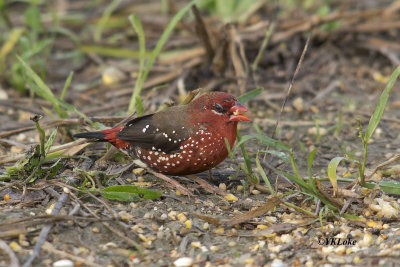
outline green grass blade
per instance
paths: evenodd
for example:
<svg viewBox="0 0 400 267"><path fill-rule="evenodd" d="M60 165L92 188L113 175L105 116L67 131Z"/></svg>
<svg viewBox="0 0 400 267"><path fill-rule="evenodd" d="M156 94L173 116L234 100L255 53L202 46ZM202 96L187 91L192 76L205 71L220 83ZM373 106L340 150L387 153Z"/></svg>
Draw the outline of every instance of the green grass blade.
<svg viewBox="0 0 400 267"><path fill-rule="evenodd" d="M128 110L128 113L132 113L135 106L135 102L139 99L140 101L140 93L142 89L144 82L143 78L144 68L146 56L146 48L145 37L142 25L140 21L136 15L130 15L129 20L131 23L138 36L139 42L139 64L140 64L138 77L137 77L134 88L132 94Z"/></svg>
<svg viewBox="0 0 400 267"><path fill-rule="evenodd" d="M160 197L163 195L159 192L143 188L132 185L116 185L105 188L101 190L102 195L107 198L112 200L116 200L126 202L138 201L142 200L155 199Z"/></svg>
<svg viewBox="0 0 400 267"><path fill-rule="evenodd" d="M79 48L81 52L88 53L94 53L100 55L112 57L123 58L134 59L138 59L140 54L140 52L136 50L135 50L120 48L109 47L96 45L83 45ZM146 57L150 56L150 52L146 52Z"/></svg>
<svg viewBox="0 0 400 267"><path fill-rule="evenodd" d="M114 11L119 5L122 1L123 0L113 0L106 8L103 13L94 31L94 40L98 43L101 39L102 32L105 26L111 15Z"/></svg>
<svg viewBox="0 0 400 267"><path fill-rule="evenodd" d="M259 87L244 94L238 97L239 102L242 104L243 104L256 97L265 89L263 87Z"/></svg>
<svg viewBox="0 0 400 267"><path fill-rule="evenodd" d="M400 195L400 182L392 181L381 181L380 183L379 181L379 186L382 191L388 194L391 194Z"/></svg>
<svg viewBox="0 0 400 267"><path fill-rule="evenodd" d="M318 150L318 148L316 148L310 152L307 158L307 165L308 175L310 178L310 179L312 178L311 169L313 162L315 158L315 156Z"/></svg>
<svg viewBox="0 0 400 267"><path fill-rule="evenodd" d="M272 150L261 150L257 152L261 153L265 153L277 156L279 158L286 163L290 163L290 157L286 154L283 152Z"/></svg>
<svg viewBox="0 0 400 267"><path fill-rule="evenodd" d="M178 12L175 15L171 20L163 32L156 45L150 56L145 69L142 75L140 81L139 79L135 82L138 83L139 81L139 88L142 88L142 86L148 75L153 64L160 53L162 48L166 42L176 25L182 18L190 9L192 6L200 0L194 0L190 2L185 6ZM134 103L130 105L134 107ZM135 98L133 98L133 101L135 101Z"/></svg>
<svg viewBox="0 0 400 267"><path fill-rule="evenodd" d="M258 154L257 153L256 160L256 164L260 174L264 181L270 191L271 195L273 195L275 193L269 180L259 160Z"/></svg>
<svg viewBox="0 0 400 267"><path fill-rule="evenodd" d="M69 76L68 76L63 88L60 98L61 101L63 101L67 92L69 87L72 80L73 74L73 72L70 72Z"/></svg>
<svg viewBox="0 0 400 267"><path fill-rule="evenodd" d="M58 132L57 128L56 130L55 128L50 135L45 145L45 150L44 148L45 154L44 156L46 156L48 153L51 147L52 146L56 136Z"/></svg>
<svg viewBox="0 0 400 267"><path fill-rule="evenodd" d="M337 168L341 161L347 161L356 163L359 167L360 165L360 163L358 161L351 159L343 157L336 157L332 159L329 164L327 170L328 177L332 185L334 191L337 196L338 190L338 186L336 172L337 172Z"/></svg>
<svg viewBox="0 0 400 267"><path fill-rule="evenodd" d="M254 175L251 164L251 161L245 148L243 142L241 142L241 136L239 132L239 130L237 130L237 139L243 155L245 163L245 168L250 181L253 184L257 184L259 183L258 178Z"/></svg>
<svg viewBox="0 0 400 267"><path fill-rule="evenodd" d="M370 119L368 127L365 136L365 142L368 143L374 131L379 123L383 113L390 94L391 90L396 82L398 77L400 74L400 66L398 66L394 71L391 76L388 83L385 88L380 97L376 108Z"/></svg>
<svg viewBox="0 0 400 267"><path fill-rule="evenodd" d="M281 142L261 134L256 134L252 135L246 135L241 138L236 145L233 151L233 154L235 154L238 147L242 145L245 142L251 139L256 139L258 140L265 145L288 151L290 150L290 147L287 145Z"/></svg>

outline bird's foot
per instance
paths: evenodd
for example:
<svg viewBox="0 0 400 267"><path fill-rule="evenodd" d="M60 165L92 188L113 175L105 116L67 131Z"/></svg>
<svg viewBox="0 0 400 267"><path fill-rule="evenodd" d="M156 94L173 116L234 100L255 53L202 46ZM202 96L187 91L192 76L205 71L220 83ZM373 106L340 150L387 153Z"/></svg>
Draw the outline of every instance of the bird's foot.
<svg viewBox="0 0 400 267"><path fill-rule="evenodd" d="M204 180L194 175L188 175L186 176L193 180L197 182L200 186L208 192L217 194L223 196L229 195L228 194L228 193L222 190L215 186L210 184Z"/></svg>
<svg viewBox="0 0 400 267"><path fill-rule="evenodd" d="M193 192L183 186L177 181L161 173L156 172L152 170L148 170L150 173L161 179L165 181L169 184L174 188L178 190L184 194L188 196L193 196Z"/></svg>

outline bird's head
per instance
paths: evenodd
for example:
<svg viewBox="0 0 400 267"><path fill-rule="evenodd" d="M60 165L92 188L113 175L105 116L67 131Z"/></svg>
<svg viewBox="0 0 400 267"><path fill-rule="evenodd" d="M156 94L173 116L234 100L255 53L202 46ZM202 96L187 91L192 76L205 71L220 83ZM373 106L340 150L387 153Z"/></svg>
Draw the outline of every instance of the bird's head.
<svg viewBox="0 0 400 267"><path fill-rule="evenodd" d="M243 114L249 110L240 103L237 98L232 95L228 93L222 92L210 92L212 93L205 94L196 99L189 104L192 108L207 117L207 119L212 121L227 122L250 121L250 118Z"/></svg>

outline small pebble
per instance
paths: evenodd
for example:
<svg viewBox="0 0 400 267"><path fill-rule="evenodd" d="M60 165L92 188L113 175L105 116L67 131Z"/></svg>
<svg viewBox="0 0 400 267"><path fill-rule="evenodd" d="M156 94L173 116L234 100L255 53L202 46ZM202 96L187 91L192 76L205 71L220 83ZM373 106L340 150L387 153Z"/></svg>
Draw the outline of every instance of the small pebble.
<svg viewBox="0 0 400 267"><path fill-rule="evenodd" d="M61 259L63 260L59 260L53 263L53 267L71 267L76 266L73 264L75 263L70 260L66 259Z"/></svg>
<svg viewBox="0 0 400 267"><path fill-rule="evenodd" d="M210 250L214 252L217 252L219 249L219 247L217 246L212 245L214 246L210 246Z"/></svg>
<svg viewBox="0 0 400 267"><path fill-rule="evenodd" d="M207 222L203 224L203 230L205 230L209 229L209 222L208 224Z"/></svg>
<svg viewBox="0 0 400 267"><path fill-rule="evenodd" d="M193 259L192 259L188 257L184 257L177 259L173 264L177 267L188 267L193 265Z"/></svg>
<svg viewBox="0 0 400 267"><path fill-rule="evenodd" d="M166 220L168 217L169 216L165 213L163 213L162 215L161 213L160 219L162 220Z"/></svg>
<svg viewBox="0 0 400 267"><path fill-rule="evenodd" d="M187 229L191 229L192 228L192 224L191 220L186 220L185 222L185 226Z"/></svg>
<svg viewBox="0 0 400 267"><path fill-rule="evenodd" d="M257 195L261 193L259 190L254 189L253 191L252 189L252 194Z"/></svg>
<svg viewBox="0 0 400 267"><path fill-rule="evenodd" d="M225 183L220 183L219 185L219 189L220 189L225 191L227 187Z"/></svg>
<svg viewBox="0 0 400 267"><path fill-rule="evenodd" d="M234 247L238 244L234 241L230 241L228 244L229 247Z"/></svg>
<svg viewBox="0 0 400 267"><path fill-rule="evenodd" d="M288 265L281 260L279 259L274 259L272 263L271 262L271 267L285 267Z"/></svg>
<svg viewBox="0 0 400 267"><path fill-rule="evenodd" d="M238 198L232 194L229 194L223 197L228 201L234 202L238 201Z"/></svg>

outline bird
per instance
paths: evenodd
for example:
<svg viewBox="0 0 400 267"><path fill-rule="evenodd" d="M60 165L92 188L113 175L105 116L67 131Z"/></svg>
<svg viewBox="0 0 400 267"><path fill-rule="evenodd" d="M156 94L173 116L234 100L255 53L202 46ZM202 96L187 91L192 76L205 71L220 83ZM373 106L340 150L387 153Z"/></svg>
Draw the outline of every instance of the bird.
<svg viewBox="0 0 400 267"><path fill-rule="evenodd" d="M122 126L94 132L75 133L74 138L84 138L93 139L100 142L108 142L129 155L137 165L152 169L157 172L167 175L183 176L199 173L213 168L223 161L228 155L228 150L225 142L226 138L231 148L236 141L238 121L250 121L249 117L243 114L250 111L241 104L236 97L226 92L214 91L202 95L185 105L173 106L159 112L138 117L131 120Z"/></svg>

